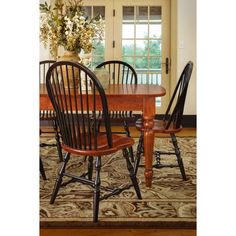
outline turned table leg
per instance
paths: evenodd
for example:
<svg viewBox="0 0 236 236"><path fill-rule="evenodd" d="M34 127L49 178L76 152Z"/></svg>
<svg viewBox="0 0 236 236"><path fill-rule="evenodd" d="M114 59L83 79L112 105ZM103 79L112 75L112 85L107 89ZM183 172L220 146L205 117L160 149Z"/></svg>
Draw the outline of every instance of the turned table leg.
<svg viewBox="0 0 236 236"><path fill-rule="evenodd" d="M143 124L144 122L144 147L145 165L145 173L146 187L151 187L152 185L153 170L152 169L153 155L154 137L154 133L152 129L153 125L153 117L144 117Z"/></svg>
<svg viewBox="0 0 236 236"><path fill-rule="evenodd" d="M152 129L154 124L153 119L154 121L155 109L155 98L145 98L143 102L143 115L144 135L144 146L145 166L145 175L146 187L151 187L152 185L153 170L152 169L153 156L154 138L154 133Z"/></svg>

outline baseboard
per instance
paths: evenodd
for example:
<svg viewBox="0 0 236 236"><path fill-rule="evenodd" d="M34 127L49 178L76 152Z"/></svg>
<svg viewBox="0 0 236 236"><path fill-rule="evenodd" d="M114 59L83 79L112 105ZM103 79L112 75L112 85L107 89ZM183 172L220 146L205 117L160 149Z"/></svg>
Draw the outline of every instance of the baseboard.
<svg viewBox="0 0 236 236"><path fill-rule="evenodd" d="M190 128L197 128L197 116L195 115L184 115L183 118L182 123L183 127Z"/></svg>
<svg viewBox="0 0 236 236"><path fill-rule="evenodd" d="M197 126L196 122L197 120L197 116L195 115L183 115L182 122L182 126L185 128L196 128ZM156 118L160 118L164 116L162 115L156 115L155 119Z"/></svg>
<svg viewBox="0 0 236 236"><path fill-rule="evenodd" d="M185 128L196 128L196 115L183 115L182 126ZM51 121L40 121L40 125L43 126L50 126L52 124ZM137 119L141 117L140 113L135 115L136 118L133 122L128 125L135 125L135 121ZM163 117L163 115L157 115L155 116L156 120L157 118L159 119ZM112 125L120 125L120 123L112 123Z"/></svg>
<svg viewBox="0 0 236 236"><path fill-rule="evenodd" d="M196 128L196 115L183 115L182 122L182 126L185 128ZM162 119L164 115L162 114L158 115L157 116L156 114L155 119ZM135 115L137 119L141 117L141 116L142 115L139 114Z"/></svg>

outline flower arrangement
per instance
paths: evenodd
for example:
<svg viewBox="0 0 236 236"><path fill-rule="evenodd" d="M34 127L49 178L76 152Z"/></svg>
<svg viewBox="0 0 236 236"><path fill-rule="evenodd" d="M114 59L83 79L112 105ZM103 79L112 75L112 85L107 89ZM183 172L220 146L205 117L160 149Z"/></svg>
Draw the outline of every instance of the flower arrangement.
<svg viewBox="0 0 236 236"><path fill-rule="evenodd" d="M83 5L82 0L70 0L68 1L58 0L54 8L46 3L40 5L40 40L45 46L49 45L50 55L55 56L59 46L63 46L65 50L80 53L82 49L86 53L91 53L93 46L93 39L101 40L104 35L104 22L100 14L89 20L85 17L85 13L83 9Z"/></svg>

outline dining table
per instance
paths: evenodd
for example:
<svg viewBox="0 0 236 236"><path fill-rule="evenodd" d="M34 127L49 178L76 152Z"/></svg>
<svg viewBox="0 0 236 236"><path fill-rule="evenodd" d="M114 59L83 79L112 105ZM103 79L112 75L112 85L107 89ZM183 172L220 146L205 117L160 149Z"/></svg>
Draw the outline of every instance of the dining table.
<svg viewBox="0 0 236 236"><path fill-rule="evenodd" d="M151 189L152 183L153 172L152 167L153 159L154 137L154 133L152 129L154 124L154 118L156 114L156 98L164 96L166 92L164 88L160 85L146 84L109 84L109 86L105 89L105 93L107 98L108 108L111 111L121 110L124 111L141 111L144 129L144 159L145 171L144 171L146 187L150 187ZM46 89L46 84L40 84L40 110L44 110L53 109L51 102Z"/></svg>

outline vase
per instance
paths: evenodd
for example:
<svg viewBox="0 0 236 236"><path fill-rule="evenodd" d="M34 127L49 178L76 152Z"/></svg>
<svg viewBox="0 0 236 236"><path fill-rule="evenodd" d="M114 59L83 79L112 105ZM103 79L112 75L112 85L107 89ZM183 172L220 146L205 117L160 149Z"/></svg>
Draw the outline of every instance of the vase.
<svg viewBox="0 0 236 236"><path fill-rule="evenodd" d="M81 63L87 67L89 68L91 65L92 58L92 54L90 53L84 53L80 55Z"/></svg>
<svg viewBox="0 0 236 236"><path fill-rule="evenodd" d="M65 88L69 88L70 89L74 88L78 88L79 79L78 78L79 74L79 70L78 69L74 69L74 75L73 73L71 65L70 67L69 65L66 72L66 66L62 66L62 78L65 78L64 83ZM77 53L73 51L64 51L64 55L59 57L58 61L68 61L77 62L81 62L81 60L78 54L79 53ZM68 80L67 81L67 77L68 75ZM67 73L68 71L68 74Z"/></svg>
<svg viewBox="0 0 236 236"><path fill-rule="evenodd" d="M94 73L100 82L104 89L106 89L109 85L109 71L104 68L95 68L94 71Z"/></svg>

